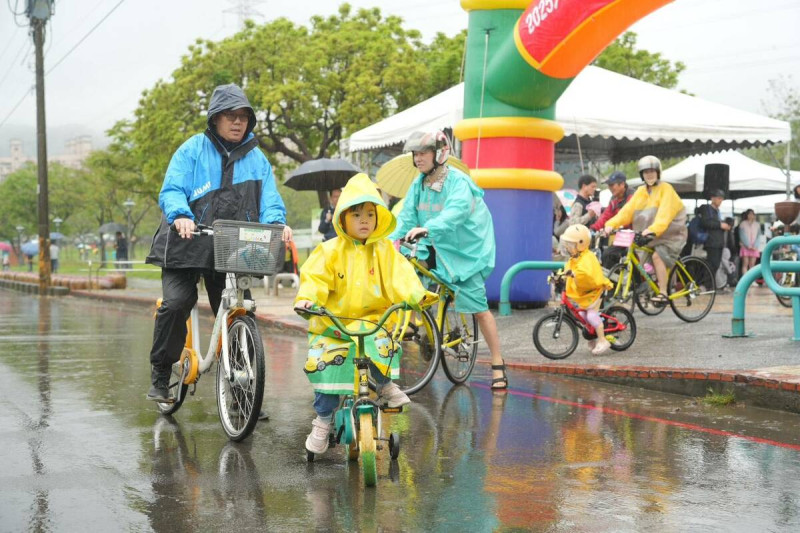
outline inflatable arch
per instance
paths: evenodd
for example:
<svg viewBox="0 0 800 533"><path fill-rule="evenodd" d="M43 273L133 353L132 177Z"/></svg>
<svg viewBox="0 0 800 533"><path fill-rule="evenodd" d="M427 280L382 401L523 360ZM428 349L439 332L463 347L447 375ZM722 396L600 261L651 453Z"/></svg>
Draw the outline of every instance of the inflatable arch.
<svg viewBox="0 0 800 533"><path fill-rule="evenodd" d="M554 146L563 136L563 130L554 120L556 101L581 70L630 25L672 0L485 0L461 0L461 7L469 12L465 77L464 118L453 130L462 143L462 159L472 168L471 175L486 192L486 201L493 216L497 242L496 268L486 283L489 301L499 301L501 276L515 263L526 260L551 260L552 192L562 188L563 178L554 171ZM546 302L550 295L545 272L526 271L517 276L511 294L511 303L534 305Z"/></svg>

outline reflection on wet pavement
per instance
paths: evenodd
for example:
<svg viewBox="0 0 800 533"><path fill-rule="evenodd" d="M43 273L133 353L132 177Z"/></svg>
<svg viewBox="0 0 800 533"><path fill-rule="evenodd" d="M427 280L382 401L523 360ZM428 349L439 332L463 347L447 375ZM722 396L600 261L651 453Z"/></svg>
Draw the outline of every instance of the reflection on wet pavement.
<svg viewBox="0 0 800 533"><path fill-rule="evenodd" d="M488 390L488 368L477 368L470 387L452 387L440 373L403 413L385 417L385 430L399 433L402 447L398 462L389 461L386 449L379 454L377 489L363 490L358 463L349 463L341 446L308 465L302 446L312 418L312 392L302 371L305 340L262 331L266 344L268 381L266 403L272 421L257 426L254 436L239 445L227 441L219 425L212 381L206 376L174 417L160 417L144 398L148 379L147 356L153 328L149 311L70 299L30 299L16 293L0 291L0 399L0 442L5 458L0 480L0 530L104 530L167 531L336 531L340 530L435 531L707 531L797 531L800 526L800 443L797 415L742 407L709 407L689 398L560 377L510 372L512 390L497 395Z"/></svg>

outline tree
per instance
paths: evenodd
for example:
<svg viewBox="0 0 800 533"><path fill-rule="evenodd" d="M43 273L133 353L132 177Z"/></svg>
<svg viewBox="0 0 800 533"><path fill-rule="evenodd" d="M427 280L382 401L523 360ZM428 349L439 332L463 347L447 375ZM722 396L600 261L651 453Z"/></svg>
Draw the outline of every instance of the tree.
<svg viewBox="0 0 800 533"><path fill-rule="evenodd" d="M654 53L643 50L636 50L637 33L629 31L619 37L612 43L593 61L593 65L650 83L670 89L677 87L679 74L684 71L686 67L684 63L680 61L672 62L663 58L660 53Z"/></svg>
<svg viewBox="0 0 800 533"><path fill-rule="evenodd" d="M158 191L171 156L181 143L206 127L206 112L214 86L234 82L243 87L258 116L258 123L253 132L261 148L269 157L280 182L287 170L306 160L338 154L341 138L395 112L407 108L457 82L465 33L455 37L451 42L440 34L429 47L422 45L419 31L403 29L401 18L393 16L383 17L379 9L361 9L353 13L349 4L343 4L335 16L312 18L308 28L282 18L260 25L248 22L242 31L220 42L197 40L168 81L161 80L142 94L133 122L119 124L111 133L115 143L125 147L134 159L141 175L141 187L153 194Z"/></svg>
<svg viewBox="0 0 800 533"><path fill-rule="evenodd" d="M800 141L797 134L800 130L800 92L792 76L781 76L768 82L768 97L761 102L763 109L770 117L789 122L793 134L790 144L790 170L800 170ZM785 167L786 144L784 143L768 148L758 148L750 150L747 155L766 164L775 166L777 161L781 167Z"/></svg>

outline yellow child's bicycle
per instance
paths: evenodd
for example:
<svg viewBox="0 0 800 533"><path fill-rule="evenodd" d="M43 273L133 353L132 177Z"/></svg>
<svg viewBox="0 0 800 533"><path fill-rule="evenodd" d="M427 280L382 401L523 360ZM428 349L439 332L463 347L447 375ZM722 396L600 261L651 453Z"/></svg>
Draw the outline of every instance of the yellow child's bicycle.
<svg viewBox="0 0 800 533"><path fill-rule="evenodd" d="M218 361L216 376L216 393L219 416L224 431L232 441L241 441L251 434L257 422L262 403L265 384L265 364L264 345L252 314L256 308L255 301L244 294L252 285L252 276L271 275L277 268L283 225L263 224L224 220L216 220L211 228L199 224L195 233L200 238L214 237L215 271L226 273L226 287L223 291L207 351L204 357L200 352L199 321L197 305L192 309L187 325L187 334L185 346L178 362L173 365L168 388L169 401L155 403L162 414L172 415L181 407L191 386L194 395L199 377L210 370L214 362Z"/></svg>
<svg viewBox="0 0 800 533"><path fill-rule="evenodd" d="M401 360L400 377L396 382L406 394L411 394L420 390L432 379L440 360L446 376L454 384L464 383L470 376L476 361L479 339L479 330L475 315L456 312L453 305L456 293L448 285L435 276L417 257L417 244L400 241L400 245L409 250L408 258L431 292L438 294L438 300L428 309L435 319L432 326L427 320L420 323L420 333L431 339L430 346L435 344L435 337L439 337L440 348L436 350L428 350L423 357L408 357L406 352Z"/></svg>
<svg viewBox="0 0 800 533"><path fill-rule="evenodd" d="M387 437L382 436L381 411L396 413L402 412L402 407L390 408L371 396L370 390L375 388L370 381L369 373L370 359L365 350L365 338L374 334L383 328L389 317L397 311L407 309L406 304L395 304L388 308L376 322L364 319L340 317L332 314L324 307L298 308L293 309L302 316L315 315L329 318L337 329L344 335L355 340L356 352L353 360L357 373L354 383L354 392L350 395L342 396L339 407L334 411L334 421L329 438L330 447L340 443L348 447L348 460L357 461L360 455L364 482L365 486L375 486L377 479L376 451L383 448L376 441L387 442L391 461L397 460L400 450L399 436L393 432ZM349 329L341 320L353 320L371 324L372 328L361 330ZM307 461L313 462L316 454L307 450ZM394 356L394 344L390 353L390 358Z"/></svg>
<svg viewBox="0 0 800 533"><path fill-rule="evenodd" d="M666 303L657 284L654 273L648 272L644 265L655 250L647 245L653 238L628 230L618 230L615 235L613 245L628 248L627 254L621 262L611 268L607 276L615 287L606 292L604 306L630 303L631 311L636 306L645 314L653 316L661 313L666 307L667 302L678 317L687 322L697 322L706 316L712 308L716 294L715 278L708 263L701 258L689 256L678 259L668 274Z"/></svg>

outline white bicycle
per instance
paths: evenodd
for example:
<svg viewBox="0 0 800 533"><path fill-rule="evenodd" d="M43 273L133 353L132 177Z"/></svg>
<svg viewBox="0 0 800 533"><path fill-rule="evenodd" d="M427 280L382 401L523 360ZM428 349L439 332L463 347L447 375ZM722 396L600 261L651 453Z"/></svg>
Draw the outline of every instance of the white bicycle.
<svg viewBox="0 0 800 533"><path fill-rule="evenodd" d="M157 402L158 410L164 415L172 415L180 408L188 392L194 395L200 376L210 370L215 360L218 360L216 376L216 397L221 424L229 439L239 442L249 436L255 428L261 408L265 384L265 358L263 342L252 314L256 308L255 300L245 297L245 291L251 288L253 276L273 275L277 270L283 225L250 223L237 221L216 220L211 228L199 225L195 234L202 238L214 237L215 271L226 273L226 286L222 293L221 301L205 356L200 355L199 320L197 305L192 309L188 322L186 342L179 361L173 365L168 391L169 402Z"/></svg>

